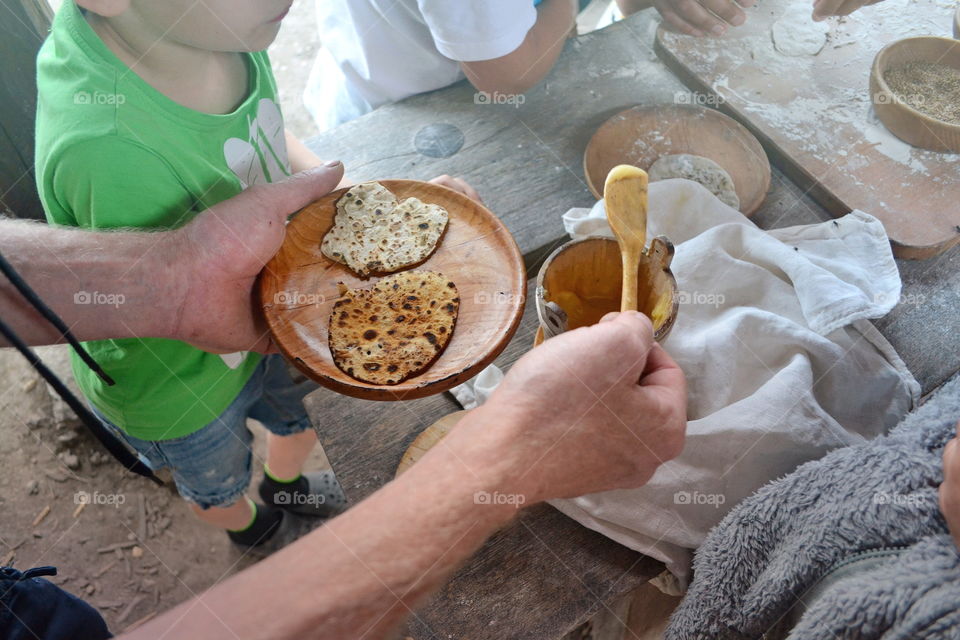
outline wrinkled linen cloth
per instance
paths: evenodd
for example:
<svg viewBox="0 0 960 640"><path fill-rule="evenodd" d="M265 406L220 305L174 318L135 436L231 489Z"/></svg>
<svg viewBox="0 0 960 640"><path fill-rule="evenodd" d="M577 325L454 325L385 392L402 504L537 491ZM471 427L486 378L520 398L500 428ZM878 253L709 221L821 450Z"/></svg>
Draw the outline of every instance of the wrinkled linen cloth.
<svg viewBox="0 0 960 640"><path fill-rule="evenodd" d="M693 551L730 509L761 486L834 449L860 443L886 433L912 408L919 395L919 386L892 347L866 319L883 317L900 300L901 282L884 229L878 220L860 210L824 223L764 231L695 182L673 178L649 185L648 238L665 234L677 248L671 268L678 281L681 303L676 323L664 346L686 373L688 384L688 430L683 454L660 467L648 484L637 489L610 491L550 503L571 518L631 548L663 561L682 587L686 585ZM574 239L590 235L612 236L600 201L591 209L572 209L563 216L564 226ZM499 381L500 372L490 368L452 392L467 409L483 402Z"/></svg>
<svg viewBox="0 0 960 640"><path fill-rule="evenodd" d="M710 534L696 554L693 583L672 618L665 637L669 640L788 638L792 640L907 640L960 638L960 555L938 506L938 486L943 478L942 457L945 444L955 435L960 411L960 377L954 377L886 437L831 453L766 486L735 508Z"/></svg>

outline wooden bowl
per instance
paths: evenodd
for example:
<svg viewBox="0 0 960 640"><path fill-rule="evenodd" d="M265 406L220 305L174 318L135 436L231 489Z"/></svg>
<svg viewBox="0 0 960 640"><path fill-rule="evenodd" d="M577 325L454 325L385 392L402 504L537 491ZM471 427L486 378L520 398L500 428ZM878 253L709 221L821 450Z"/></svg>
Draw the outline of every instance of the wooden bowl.
<svg viewBox="0 0 960 640"><path fill-rule="evenodd" d="M260 275L259 298L268 327L281 352L306 375L326 387L349 396L373 400L406 400L440 393L471 378L501 353L519 325L527 286L523 258L511 234L493 213L460 193L438 185L410 180L381 180L381 184L394 193L399 200L412 196L444 207L449 213L449 224L436 252L416 269L440 271L457 285L460 301L459 314L452 338L440 358L426 371L397 385L373 385L352 378L335 366L328 344L328 324L330 312L339 295L338 282L352 288L373 286L377 279L362 280L342 265L325 257L320 250L321 239L332 225L335 214L335 202L347 189L337 190L299 211L288 226L283 246Z"/></svg>
<svg viewBox="0 0 960 640"><path fill-rule="evenodd" d="M589 237L565 244L553 252L543 264L537 278L536 302L540 325L537 344L545 336L549 337L559 332L546 308L546 302L554 302L564 310L568 319L567 330L594 324L608 312L619 311L622 282L622 262L617 241L606 237ZM673 256L673 246L664 236L658 236L652 240L646 252L642 255L638 269L638 309L653 320L655 340L662 341L667 337L675 323L679 307L679 299L676 280L669 267Z"/></svg>
<svg viewBox="0 0 960 640"><path fill-rule="evenodd" d="M771 172L768 160L759 142L748 130L734 120L714 110L698 106L681 105L634 107L619 113L608 120L594 133L585 150L583 164L588 186L595 197L600 200L605 179L610 169L619 164L631 164L647 171L660 156L685 153L710 158L731 175L740 204L740 212L749 217L760 207L770 187Z"/></svg>
<svg viewBox="0 0 960 640"><path fill-rule="evenodd" d="M884 75L891 67L910 62L928 62L944 64L960 70L960 47L956 39L934 36L923 36L897 40L881 49L874 59L870 76L870 90L874 109L879 120L897 137L914 146L940 152L960 153L960 125L947 123L931 117L913 108L894 94L885 81Z"/></svg>

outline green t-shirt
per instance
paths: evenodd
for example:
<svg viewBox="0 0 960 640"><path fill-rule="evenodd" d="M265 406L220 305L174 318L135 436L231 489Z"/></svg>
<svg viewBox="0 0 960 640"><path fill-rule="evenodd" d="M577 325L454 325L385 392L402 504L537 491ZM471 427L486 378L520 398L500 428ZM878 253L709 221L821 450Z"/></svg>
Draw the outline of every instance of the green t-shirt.
<svg viewBox="0 0 960 640"><path fill-rule="evenodd" d="M206 114L183 107L158 92L122 63L99 39L72 0L66 0L55 17L51 33L38 55L38 99L36 141L36 172L39 193L49 222L95 229L177 227L191 220L198 212L227 199L251 185L278 180L290 173L275 83L266 52L244 54L249 74L247 98L231 113L223 115ZM262 358L256 354L234 355L232 369L225 358L174 340L136 338L88 342L84 345L117 383L108 387L73 354L73 371L83 393L107 418L133 436L151 441L182 437L215 420L236 397ZM109 291L78 294L79 302L116 302ZM157 308L172 302L157 298Z"/></svg>

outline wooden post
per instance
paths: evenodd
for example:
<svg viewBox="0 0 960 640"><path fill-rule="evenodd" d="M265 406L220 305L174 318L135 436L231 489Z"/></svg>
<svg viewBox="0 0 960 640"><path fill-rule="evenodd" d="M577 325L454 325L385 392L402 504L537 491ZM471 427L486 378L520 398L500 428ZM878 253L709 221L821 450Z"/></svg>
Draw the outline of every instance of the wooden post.
<svg viewBox="0 0 960 640"><path fill-rule="evenodd" d="M0 5L0 66L0 213L25 218L43 219L43 211L36 192L34 167L34 127L37 95L36 80L36 55L49 30L52 14L47 0L4 0Z"/></svg>

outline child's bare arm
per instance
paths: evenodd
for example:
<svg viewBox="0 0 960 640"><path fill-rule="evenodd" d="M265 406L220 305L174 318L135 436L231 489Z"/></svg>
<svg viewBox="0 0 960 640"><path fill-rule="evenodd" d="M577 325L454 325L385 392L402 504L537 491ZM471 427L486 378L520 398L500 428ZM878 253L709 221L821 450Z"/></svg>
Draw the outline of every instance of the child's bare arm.
<svg viewBox="0 0 960 640"><path fill-rule="evenodd" d="M285 134L288 158L292 171L296 173L315 167L322 165L323 161L314 153L297 137L286 129Z"/></svg>
<svg viewBox="0 0 960 640"><path fill-rule="evenodd" d="M567 38L574 31L576 12L575 3L570 0L545 0L537 9L537 21L527 34L522 44L514 51L504 56L487 61L461 62L461 67L469 80L480 91L510 95L523 93L537 84L552 68L560 54Z"/></svg>

